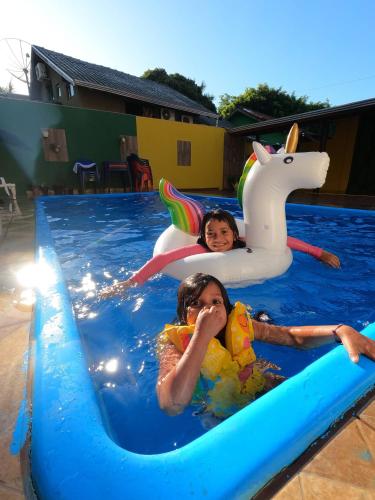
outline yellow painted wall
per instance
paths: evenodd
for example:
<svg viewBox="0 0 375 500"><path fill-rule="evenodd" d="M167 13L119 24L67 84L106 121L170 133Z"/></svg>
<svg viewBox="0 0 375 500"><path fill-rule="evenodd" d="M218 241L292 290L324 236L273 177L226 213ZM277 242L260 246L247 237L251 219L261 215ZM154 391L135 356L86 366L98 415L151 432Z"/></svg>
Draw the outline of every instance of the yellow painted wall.
<svg viewBox="0 0 375 500"><path fill-rule="evenodd" d="M224 129L216 127L141 117L136 117L138 149L138 155L149 160L152 167L155 188L157 188L160 178L165 177L179 189L200 188L222 188L223 184ZM177 166L177 140L191 141L191 166Z"/></svg>
<svg viewBox="0 0 375 500"><path fill-rule="evenodd" d="M327 141L326 151L330 157L330 164L325 184L320 190L320 192L333 193L345 193L347 188L353 157L354 149L358 126L358 115L356 116L343 118L335 120L335 132L333 137ZM319 142L307 142L301 147L301 151L317 151L319 148Z"/></svg>
<svg viewBox="0 0 375 500"><path fill-rule="evenodd" d="M357 116L344 118L336 120L336 132L333 138L327 141L327 152L330 157L330 165L325 184L321 190L322 192L339 193L345 193L347 188L352 164L354 149L358 126L358 114Z"/></svg>

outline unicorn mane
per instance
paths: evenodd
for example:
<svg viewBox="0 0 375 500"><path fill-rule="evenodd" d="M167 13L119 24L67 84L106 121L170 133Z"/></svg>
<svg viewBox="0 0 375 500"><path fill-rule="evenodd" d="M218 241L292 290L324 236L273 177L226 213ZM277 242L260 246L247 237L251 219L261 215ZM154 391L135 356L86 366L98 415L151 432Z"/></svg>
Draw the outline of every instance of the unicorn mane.
<svg viewBox="0 0 375 500"><path fill-rule="evenodd" d="M242 174L239 180L237 191L237 198L240 206L243 208L243 191L245 182L248 174L251 168L257 159L256 153L254 152L253 152L245 163ZM265 149L271 154L275 153L276 152L274 148L273 147L269 145L264 145Z"/></svg>
<svg viewBox="0 0 375 500"><path fill-rule="evenodd" d="M239 180L237 191L237 198L240 206L243 208L243 191L245 182L250 169L253 165L257 159L255 152L253 152L245 163L242 174Z"/></svg>

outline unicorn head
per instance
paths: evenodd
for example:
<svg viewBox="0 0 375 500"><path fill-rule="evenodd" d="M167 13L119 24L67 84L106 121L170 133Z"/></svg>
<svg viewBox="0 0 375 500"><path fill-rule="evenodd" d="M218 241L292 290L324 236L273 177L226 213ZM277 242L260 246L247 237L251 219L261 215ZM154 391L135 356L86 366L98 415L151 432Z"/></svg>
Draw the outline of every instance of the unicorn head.
<svg viewBox="0 0 375 500"><path fill-rule="evenodd" d="M300 188L311 189L320 187L324 184L329 164L329 158L326 152L317 152L295 153L296 143L291 148L287 141L285 151L280 153L271 155L261 144L254 142L253 147L256 159L248 169L245 179L241 178L240 184L242 189L240 198L243 207L246 238L247 245L257 247L278 250L285 248L287 235L285 213L285 203L288 195L293 191Z"/></svg>
<svg viewBox="0 0 375 500"><path fill-rule="evenodd" d="M287 196L294 190L300 188L312 189L320 187L324 184L329 164L329 158L327 154L318 152L296 153L298 134L298 128L296 124L291 130L284 150L276 154L271 154L258 142L253 143L254 152L245 164L244 171L239 183L238 197L243 209L244 217L246 242L249 247L267 249L280 253L286 250L287 235L285 211L285 204ZM160 197L169 210L174 227L191 235L198 234L203 215L204 209L200 203L180 193L167 180L161 179L159 189ZM174 243L178 246L176 233L173 233Z"/></svg>
<svg viewBox="0 0 375 500"><path fill-rule="evenodd" d="M254 177L259 182L267 183L269 189L282 193L286 198L290 192L298 188L311 189L320 187L324 184L329 164L329 156L324 152L286 153L280 153L272 155L259 143L253 141L253 148L258 161L256 161L247 176L244 185L244 192L246 184L248 189L254 182ZM245 195L242 192L242 199Z"/></svg>
<svg viewBox="0 0 375 500"><path fill-rule="evenodd" d="M308 152L304 153L296 153L298 138L298 125L295 123L290 130L285 147L276 154L271 155L267 149L257 142L253 142L253 149L254 151L245 164L243 172L239 182L237 195L239 203L243 208L243 193L246 180L261 175L255 173L258 169L262 172L261 176L266 179L270 188L276 190L288 191L286 196L295 189L311 189L320 187L324 184L329 164L329 158L327 153ZM255 181L251 179L251 184Z"/></svg>

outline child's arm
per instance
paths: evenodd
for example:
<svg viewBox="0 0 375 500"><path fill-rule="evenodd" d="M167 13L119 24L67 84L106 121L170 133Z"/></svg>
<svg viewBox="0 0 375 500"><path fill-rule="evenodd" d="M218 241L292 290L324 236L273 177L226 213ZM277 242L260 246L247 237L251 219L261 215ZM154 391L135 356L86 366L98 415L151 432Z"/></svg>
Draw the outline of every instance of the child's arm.
<svg viewBox="0 0 375 500"><path fill-rule="evenodd" d="M99 294L101 298L106 298L122 292L131 286L141 285L142 284L155 274L161 271L169 264L185 257L207 252L205 248L198 244L195 244L175 249L169 251L155 256L148 261L128 280L117 283L114 285L104 288Z"/></svg>
<svg viewBox="0 0 375 500"><path fill-rule="evenodd" d="M210 340L217 335L225 325L226 321L226 317L225 308L218 306L211 306L201 310L198 316L194 333L191 340L183 354L180 354L173 345L167 344L162 351L160 355L160 366L158 380L156 389L160 407L170 415L176 415L182 412L186 406L190 404L208 346Z"/></svg>
<svg viewBox="0 0 375 500"><path fill-rule="evenodd" d="M331 325L309 326L293 326L287 327L265 324L253 320L254 332L255 339L271 343L306 348L316 347L322 344L338 340L343 344L353 362L358 362L360 354L364 354L371 359L375 360L375 342L371 339L363 335L353 328L347 325Z"/></svg>
<svg viewBox="0 0 375 500"><path fill-rule="evenodd" d="M134 274L131 279L134 282L138 284L142 284L155 274L159 272L169 264L183 258L190 256L208 252L205 248L198 244L194 244L174 249L169 251L155 256L151 259Z"/></svg>
<svg viewBox="0 0 375 500"><path fill-rule="evenodd" d="M160 408L168 414L172 416L180 414L191 401L200 373L200 369L207 349L208 343L201 336L194 334L187 348L182 355L173 344L167 344L163 349L160 355L160 364L158 380L156 389Z"/></svg>
<svg viewBox="0 0 375 500"><path fill-rule="evenodd" d="M293 237L287 236L287 246L293 250L297 250L311 255L321 261L332 267L336 268L340 268L340 262L339 258L335 255L327 251L315 246L309 244L303 241Z"/></svg>
<svg viewBox="0 0 375 500"><path fill-rule="evenodd" d="M332 253L322 249L322 253L320 259L321 261L334 268L340 268L341 265L339 257Z"/></svg>

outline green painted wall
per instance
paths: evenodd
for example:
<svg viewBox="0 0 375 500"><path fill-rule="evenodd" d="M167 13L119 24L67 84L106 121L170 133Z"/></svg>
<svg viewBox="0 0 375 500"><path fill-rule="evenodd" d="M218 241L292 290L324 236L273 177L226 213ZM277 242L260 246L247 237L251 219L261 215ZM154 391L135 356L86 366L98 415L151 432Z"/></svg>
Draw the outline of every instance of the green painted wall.
<svg viewBox="0 0 375 500"><path fill-rule="evenodd" d="M241 113L234 113L231 117L229 121L233 124L233 128L234 127L256 123L257 121L259 121L254 118L246 116Z"/></svg>
<svg viewBox="0 0 375 500"><path fill-rule="evenodd" d="M268 144L272 145L277 144L281 144L285 142L285 138L283 134L275 132L276 133L260 134L259 140L264 144ZM243 115L243 114L238 112L238 113L233 114L230 120L234 127L256 123L260 122L254 118L247 116Z"/></svg>
<svg viewBox="0 0 375 500"><path fill-rule="evenodd" d="M7 98L0 98L0 174L9 182L17 183L17 192L23 195L28 185L61 185L74 188L78 188L78 180L72 169L76 159L89 159L96 162L99 167L104 160L120 160L120 135L136 136L136 123L135 116L42 103L34 101L26 101ZM69 162L53 162L44 160L42 129L51 128L65 129Z"/></svg>

